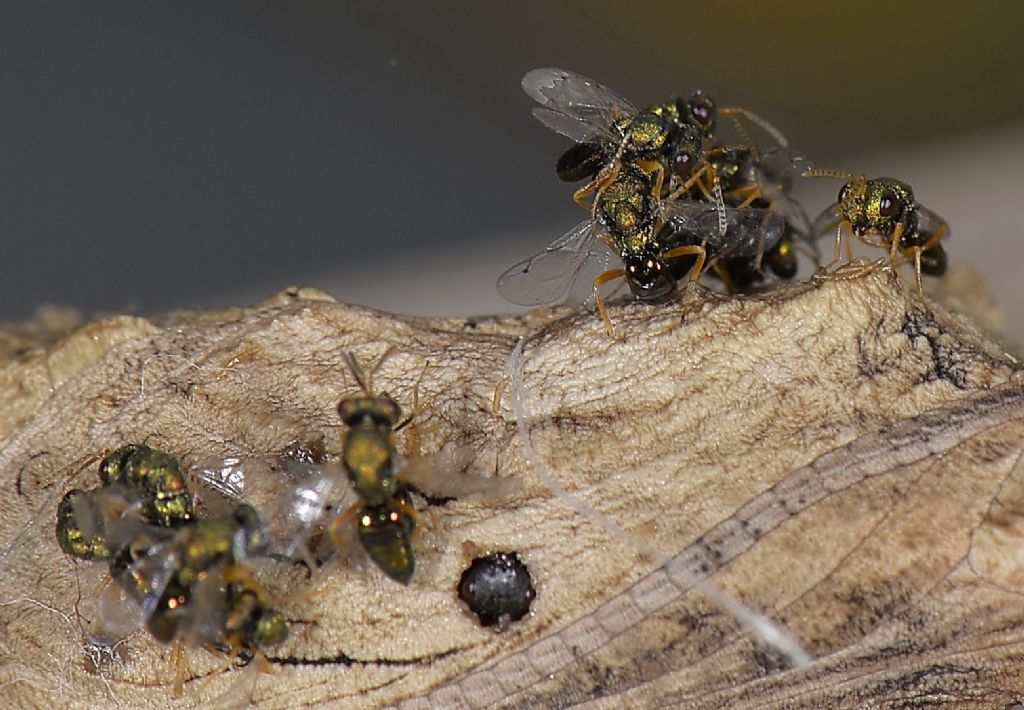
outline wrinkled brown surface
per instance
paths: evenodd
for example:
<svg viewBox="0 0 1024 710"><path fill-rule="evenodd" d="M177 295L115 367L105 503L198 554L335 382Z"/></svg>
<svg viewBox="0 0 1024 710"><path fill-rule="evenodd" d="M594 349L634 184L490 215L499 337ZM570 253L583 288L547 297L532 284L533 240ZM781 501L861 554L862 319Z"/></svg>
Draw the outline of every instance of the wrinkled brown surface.
<svg viewBox="0 0 1024 710"><path fill-rule="evenodd" d="M344 707L411 706L590 707L904 707L931 705L1004 707L1024 692L1024 478L1024 396L1013 361L960 317L948 316L882 272L862 278L798 286L760 298L723 298L695 289L670 306L613 308L623 342L611 342L594 314L537 313L523 319L425 320L397 317L331 302L316 292L288 292L254 308L160 319L114 318L89 325L58 341L19 332L0 373L0 442L0 687L8 705L51 706L228 704L251 679L259 708L342 703ZM88 646L103 569L64 558L52 536L56 503L70 484L93 487L93 465L81 473L85 459L126 442L145 440L191 462L235 454L267 454L322 433L336 451L340 428L334 406L356 386L340 355L347 350L371 364L391 345L398 349L375 376L375 384L409 407L416 378L427 407L419 428L425 452L451 441L475 450L474 473L522 479L523 492L502 501L453 501L426 512L414 581L405 589L372 569L360 574L341 564L330 567L306 596L303 570L281 564L272 581L292 622L291 638L270 654L273 676L237 671L216 675L223 661L203 651L190 652L185 697L172 699L171 651L138 632L109 653ZM532 614L501 635L480 627L456 600L455 585L473 550L517 550L532 570L538 592ZM520 334L532 445L546 470L567 489L669 559L661 568L629 542L580 515L541 485L516 438L515 389L505 384L497 411L491 404ZM798 670L693 585L701 580L779 622L816 660Z"/></svg>

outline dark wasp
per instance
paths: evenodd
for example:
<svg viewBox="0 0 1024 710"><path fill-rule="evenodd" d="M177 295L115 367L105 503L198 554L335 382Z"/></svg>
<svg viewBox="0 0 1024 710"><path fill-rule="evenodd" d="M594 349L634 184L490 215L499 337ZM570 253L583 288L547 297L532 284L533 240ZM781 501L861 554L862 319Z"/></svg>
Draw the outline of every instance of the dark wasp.
<svg viewBox="0 0 1024 710"><path fill-rule="evenodd" d="M713 138L719 115L730 116L742 136L749 138L737 118L742 116L762 127L781 143L785 142L777 130L761 117L741 107L719 108L711 97L698 89L686 99L674 98L639 109L607 87L589 78L559 68L543 68L529 71L522 79L523 91L540 105L533 109L534 116L548 127L576 142L557 160L556 173L565 182L591 181L574 193L574 199L586 208L583 197L593 192L599 193L613 180L622 163L632 163L655 176L652 192L658 198L685 193L696 184L710 200L714 195L721 209L720 191L704 187L703 176L710 175L712 185L716 184L713 167L706 159L705 144Z"/></svg>
<svg viewBox="0 0 1024 710"><path fill-rule="evenodd" d="M721 187L725 204L736 209L755 208L767 209L779 214L785 222L785 228L780 238L773 244L766 244L762 253L724 254L708 248L709 273L719 278L730 292L745 292L765 278L765 266L779 279L792 279L798 271L798 243L817 261L817 249L812 239L810 222L801 206L790 195L799 164L804 159L781 145L762 152L752 144L722 147L713 151L707 159ZM662 242L670 246L700 243L702 235L678 227L668 220L661 236ZM694 186L686 196L697 201L706 200L707 184L701 191ZM688 262L681 260L675 268L681 270L686 268ZM708 182L710 175L705 174L702 181Z"/></svg>
<svg viewBox="0 0 1024 710"><path fill-rule="evenodd" d="M711 204L679 200L659 200L655 194L657 177L632 163L622 163L614 176L597 195L593 208L593 217L579 224L540 252L511 267L498 280L497 289L509 301L523 305L543 305L576 299L587 300L575 287L588 281L582 276L590 266L602 268L592 280L592 294L608 334L614 338L614 330L600 288L603 284L622 277L636 299L649 303L662 303L673 297L685 271L693 281L701 275L706 253L712 252L722 258L753 256L772 248L783 235L785 224L780 216L766 209L750 208L719 208ZM691 243L671 244L663 241L661 237L677 232L696 236ZM621 260L623 267L607 269L615 257ZM663 231L666 221L673 226L670 232ZM685 269L680 269L676 262L686 260Z"/></svg>

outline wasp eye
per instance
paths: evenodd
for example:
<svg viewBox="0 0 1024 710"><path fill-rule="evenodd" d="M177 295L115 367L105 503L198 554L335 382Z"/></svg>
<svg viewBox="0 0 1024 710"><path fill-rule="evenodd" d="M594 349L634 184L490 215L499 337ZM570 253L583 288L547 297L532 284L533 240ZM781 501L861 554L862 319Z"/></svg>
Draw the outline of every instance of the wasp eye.
<svg viewBox="0 0 1024 710"><path fill-rule="evenodd" d="M688 100L688 104L690 115L694 120L705 132L709 132L712 128L714 121L714 106L710 99L700 91L696 91Z"/></svg>
<svg viewBox="0 0 1024 710"><path fill-rule="evenodd" d="M896 194L892 190L888 190L882 194L879 203L879 215L882 217L890 217L895 216L898 212L898 202Z"/></svg>
<svg viewBox="0 0 1024 710"><path fill-rule="evenodd" d="M852 183L848 182L843 185L838 194L838 199L837 197L839 203L844 203L847 199Z"/></svg>
<svg viewBox="0 0 1024 710"><path fill-rule="evenodd" d="M694 163L694 157L688 153L678 153L673 160L673 172L678 176L682 178L687 178L692 174Z"/></svg>

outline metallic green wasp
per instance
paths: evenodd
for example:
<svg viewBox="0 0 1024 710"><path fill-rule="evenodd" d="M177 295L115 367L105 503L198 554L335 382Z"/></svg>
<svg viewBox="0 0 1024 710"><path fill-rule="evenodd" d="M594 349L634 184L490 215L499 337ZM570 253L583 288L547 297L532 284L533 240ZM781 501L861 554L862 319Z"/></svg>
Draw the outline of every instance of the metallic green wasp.
<svg viewBox="0 0 1024 710"><path fill-rule="evenodd" d="M821 170L805 171L804 176L820 176L844 178L848 180L839 191L837 201L823 212L814 223L814 236L819 237L835 232L837 261L839 259L845 229L866 244L886 250L889 254L890 264L895 267L904 262L913 262L915 269L915 277L919 292L923 292L921 274L941 276L947 269L947 255L940 241L949 236L950 231L945 221L935 213L917 203L912 188L906 183L893 178L868 179L865 175L855 178L849 173Z"/></svg>
<svg viewBox="0 0 1024 710"><path fill-rule="evenodd" d="M226 515L191 520L175 529L147 526L118 548L118 553L109 561L112 581L99 599L100 620L109 632L123 637L143 624L152 637L162 643L176 643L176 694L180 694L182 681L180 650L184 647L199 647L244 660L261 656L266 649L287 639L288 625L285 616L274 607L253 574L251 566L266 549L266 535L257 512L248 505L240 505Z"/></svg>
<svg viewBox="0 0 1024 710"><path fill-rule="evenodd" d="M139 491L145 499L145 518L154 524L169 528L189 520L194 516L194 500L177 458L146 445L129 444L120 448L105 458L100 464L100 479L103 484L120 483Z"/></svg>
<svg viewBox="0 0 1024 710"><path fill-rule="evenodd" d="M193 519L195 514L193 496L177 460L168 454L145 445L130 444L119 448L103 459L99 465L100 488L88 492L77 489L70 490L59 503L55 533L59 544L66 554L86 560L102 560L111 558L117 551L110 537L124 541L130 539L133 530L147 524L165 528L178 527Z"/></svg>

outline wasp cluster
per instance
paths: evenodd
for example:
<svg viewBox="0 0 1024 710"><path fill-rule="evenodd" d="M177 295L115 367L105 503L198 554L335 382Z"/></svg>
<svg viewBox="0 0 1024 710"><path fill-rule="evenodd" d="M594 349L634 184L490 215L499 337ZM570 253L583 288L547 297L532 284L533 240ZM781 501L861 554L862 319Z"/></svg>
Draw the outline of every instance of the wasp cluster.
<svg viewBox="0 0 1024 710"><path fill-rule="evenodd" d="M143 444L125 445L104 457L99 466L100 485L92 490L71 489L58 504L55 533L61 549L73 559L106 563L112 580L100 600L101 619L115 635L135 629L126 619L136 619L158 642L205 648L246 662L255 657L266 663L266 650L287 640L289 622L258 581L257 562L269 560L304 565L317 572L336 556L366 558L388 578L403 585L411 584L416 566L415 544L423 523L415 501L444 500L466 494L503 495L516 489L509 481L464 473L467 455L464 451L402 457L397 451L396 434L411 425L419 410L417 386L412 415L404 416L400 404L387 393L377 393L352 354L344 354L359 390L342 398L337 409L343 427L339 455L332 460L321 443L289 447L276 457L227 458L195 465L185 475L176 457ZM275 494L254 506L247 502L253 483L271 478L276 482ZM221 507L226 498L233 507L222 515L200 514Z"/></svg>
<svg viewBox="0 0 1024 710"><path fill-rule="evenodd" d="M817 239L835 231L837 265L844 229L870 245L888 250L890 266L913 261L919 289L922 274L941 275L946 269L946 255L940 242L949 232L941 218L917 204L909 184L890 178L853 178L852 174L812 169L806 158L791 150L783 134L756 113L741 107L721 107L701 90L640 109L598 82L562 69L546 68L526 73L522 89L538 104L533 113L541 122L575 142L557 161L557 175L565 182L589 181L573 196L591 215L542 251L514 265L499 278L498 291L511 302L523 305L545 305L592 296L611 336L614 331L599 287L622 277L635 299L654 304L673 298L680 280L696 280L706 273L721 280L728 292L741 293L757 288L769 278L793 279L799 270L798 251L805 251L818 266ZM792 193L796 178L825 175L847 179L837 201L812 223ZM757 145L746 124L754 124L771 137L772 145ZM736 140L723 139L718 129L724 118L732 125ZM592 282L580 276L596 267ZM618 258L622 266L606 268Z"/></svg>
<svg viewBox="0 0 1024 710"><path fill-rule="evenodd" d="M58 504L56 537L64 553L77 559L107 563L112 581L100 603L107 622L125 629L125 619L138 619L159 642L180 641L240 657L248 657L287 638L288 628L284 615L270 605L268 598L247 568L247 561L265 550L266 539L258 513L249 505L239 505L227 515L201 518L196 515L193 493L176 457L145 445L129 444L104 457L99 466L100 487L89 491L71 489Z"/></svg>
<svg viewBox="0 0 1024 710"><path fill-rule="evenodd" d="M110 621L136 618L156 640L207 648L245 661L287 640L289 621L257 579L256 561L268 559L306 565L312 575L336 555L369 562L387 578L404 586L413 582L424 505L470 494L505 495L516 488L506 479L465 475L466 451L399 454L396 438L407 426L413 440L419 408L417 386L408 416L394 397L376 390L353 356L344 354L358 389L342 397L337 409L343 431L336 456L299 446L269 460L230 458L192 467L193 486L175 456L138 443L120 447L100 461L98 488L68 491L57 507L56 537L64 553L76 559L106 564L112 581L100 614ZM941 219L916 203L911 188L903 182L812 170L772 125L746 108L723 108L701 91L639 109L594 81L561 69L539 69L526 74L522 87L539 105L533 112L542 122L575 141L557 162L557 175L565 182L587 182L573 194L590 216L544 250L509 269L498 281L498 290L513 302L537 305L570 299L579 283L592 294L610 335L614 330L599 287L621 277L637 300L657 304L673 298L680 283L709 274L731 292L747 292L772 279L793 279L798 271L798 251L804 250L817 262L816 240L835 229L837 262L845 230L869 244L888 250L891 266L913 260L918 274L942 274L947 262L940 241L948 231ZM482 625L502 630L527 615L536 594L526 563L515 553L501 551L473 560L454 591ZM791 192L798 175L846 176L839 198L812 224ZM218 515L195 501L202 486L229 500L232 508ZM249 483L271 477L281 485L274 495L257 503L249 498ZM749 136L748 122L770 135L773 145L759 145ZM738 139L723 140L718 126L729 121ZM594 265L600 268L591 282L580 276ZM378 370L391 351L386 351L370 374Z"/></svg>

